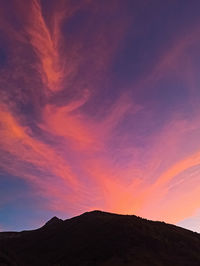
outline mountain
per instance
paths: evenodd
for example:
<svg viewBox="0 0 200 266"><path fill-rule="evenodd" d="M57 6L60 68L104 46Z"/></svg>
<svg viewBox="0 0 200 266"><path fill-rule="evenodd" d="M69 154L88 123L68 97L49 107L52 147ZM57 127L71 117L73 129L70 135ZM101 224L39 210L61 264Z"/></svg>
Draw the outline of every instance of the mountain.
<svg viewBox="0 0 200 266"><path fill-rule="evenodd" d="M0 233L0 266L101 266L119 266L123 265L136 266L148 266L155 265L186 266L200 265L200 234L172 225L161 222L150 221L133 215L121 215L97 211L92 211L70 219L62 220L54 217L42 227L38 229L30 231L14 232L4 232Z"/></svg>

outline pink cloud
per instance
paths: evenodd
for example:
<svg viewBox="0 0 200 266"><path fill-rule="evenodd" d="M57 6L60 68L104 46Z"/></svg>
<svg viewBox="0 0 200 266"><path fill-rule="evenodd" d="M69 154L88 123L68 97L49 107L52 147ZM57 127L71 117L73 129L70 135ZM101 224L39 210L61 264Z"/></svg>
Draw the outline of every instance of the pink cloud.
<svg viewBox="0 0 200 266"><path fill-rule="evenodd" d="M152 87L165 76L176 76L187 84L191 102L193 102L193 94L198 88L196 74L192 69L189 73L181 58L187 58L187 49L195 43L199 43L198 31L196 28L184 36L178 36L171 42L167 51L158 50L158 60L138 83L118 92L110 103L105 104L103 98L99 97L97 105L94 101L101 93L101 79L107 80L106 72L109 68L123 38L127 29L128 21L122 16L117 23L117 28L115 21L98 23L94 32L93 23L98 12L109 15L118 4L113 6L114 1L105 7L91 1L83 1L84 5L74 5L64 8L61 0L55 11L45 16L39 1L34 0L27 4L25 0L17 7L17 12L23 22L22 30L18 32L6 21L5 16L1 19L7 27L9 36L14 32L13 38L17 44L13 44L10 37L10 45L19 49L15 52L10 64L5 70L4 77L0 82L9 88L1 93L0 108L0 142L1 154L0 167L5 171L29 182L38 193L46 197L49 201L47 208L72 213L95 208L122 213L133 213L157 219L164 219L170 222L177 222L194 213L199 207L199 189L194 177L191 181L190 190L187 190L187 172L200 164L199 121L199 110L193 105L193 119L185 117L180 110L175 108L159 128L140 137L137 121L144 125L153 125L155 115L152 106L146 106L131 93L133 88L142 92ZM62 32L64 25L70 21L79 9L85 7L91 16L79 34L73 36L74 42ZM21 111L19 104L34 105L34 116ZM28 88L23 88L19 80L23 80ZM176 188L181 181L181 191ZM34 127L38 129L39 135L34 132ZM146 136L146 143L141 141ZM88 113L87 108L94 110ZM31 68L26 72L27 65ZM31 58L26 58L27 53ZM183 175L182 180L178 179Z"/></svg>

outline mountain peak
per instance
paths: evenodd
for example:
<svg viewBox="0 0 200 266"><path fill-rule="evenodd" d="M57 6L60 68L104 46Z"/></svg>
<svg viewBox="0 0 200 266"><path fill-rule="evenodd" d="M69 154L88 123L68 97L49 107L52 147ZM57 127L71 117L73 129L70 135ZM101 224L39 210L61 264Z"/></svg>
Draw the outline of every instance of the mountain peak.
<svg viewBox="0 0 200 266"><path fill-rule="evenodd" d="M48 221L46 222L44 226L50 226L59 224L63 222L63 220L55 216L53 217Z"/></svg>
<svg viewBox="0 0 200 266"><path fill-rule="evenodd" d="M89 211L82 214L98 214L96 215L101 214L106 213L100 210L92 210L94 211Z"/></svg>
<svg viewBox="0 0 200 266"><path fill-rule="evenodd" d="M119 214L104 211L98 210L94 210L90 211L83 213L83 215L117 215Z"/></svg>

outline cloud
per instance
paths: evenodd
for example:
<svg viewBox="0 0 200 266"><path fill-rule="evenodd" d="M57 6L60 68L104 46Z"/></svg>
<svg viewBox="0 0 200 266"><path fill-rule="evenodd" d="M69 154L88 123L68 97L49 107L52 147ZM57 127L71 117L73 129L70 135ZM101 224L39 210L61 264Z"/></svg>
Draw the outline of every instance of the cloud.
<svg viewBox="0 0 200 266"><path fill-rule="evenodd" d="M45 20L43 15L41 6L40 1L36 0L31 1L31 7L29 19L28 24L25 28L27 32L31 44L39 60L40 65L38 67L41 76L44 84L50 91L56 91L60 89L60 84L64 74L63 71L64 71L63 67L64 62L61 62L61 55L59 55L59 46L58 48L60 37L60 33L59 28L61 22L65 15L64 10L60 11L59 13L55 12L53 19L52 31L50 31Z"/></svg>
<svg viewBox="0 0 200 266"><path fill-rule="evenodd" d="M64 211L74 209L88 207L95 202L95 198L91 199L91 193L87 191L87 184L81 176L81 166L78 166L78 162L84 155L83 151L87 153L100 148L102 139L101 135L108 136L111 128L115 127L120 119L130 107L130 103L125 107L126 102L118 101L117 105L120 106L121 110L116 109L116 104L112 106L111 114L105 114L105 122L101 121L101 127L93 118L81 111L82 107L90 100L91 91L99 90L92 83L89 88L82 86L82 78L85 84L89 84L91 80L90 76L104 68L110 55L116 47L110 47L106 39L109 35L104 39L104 29L97 25L98 29L99 39L96 39L96 34L91 35L91 41L96 45L92 53L83 49L87 40L85 36L81 36L82 46L67 47L64 52L61 47L66 45L62 33L62 24L69 20L77 11L81 5L73 6L64 5L62 10L62 0L54 11L45 17L42 8L41 1L34 0L28 3L24 2L16 6L17 16L20 20L20 31L17 32L11 21L7 21L4 16L4 22L8 30L6 34L10 37L11 32L17 43L10 41L10 48L13 54L4 70L5 78L0 81L1 87L5 86L9 89L1 91L2 95L0 106L0 113L1 121L0 125L1 169L14 176L23 179L32 185L33 189L49 199L49 206L45 207ZM93 69L87 69L88 77L84 72L80 75L80 66L84 69L84 62L88 56L96 60L93 65ZM89 12L94 16L97 8L87 0L86 7L89 3ZM75 93L71 94L71 81L77 86ZM116 39L116 43L121 37L117 35L117 31L113 30L113 35ZM68 78L69 82L64 87L63 83ZM76 55L77 51L79 52L80 61ZM109 27L113 28L114 24L112 22ZM105 134L100 133L103 129ZM26 10L29 10L28 16Z"/></svg>
<svg viewBox="0 0 200 266"><path fill-rule="evenodd" d="M200 218L199 213L199 209L194 215L183 220L178 223L177 225L188 229L191 230L196 231L194 232L199 232L199 220Z"/></svg>
<svg viewBox="0 0 200 266"><path fill-rule="evenodd" d="M194 213L199 207L198 186L195 178L198 174L194 168L199 166L200 161L199 144L199 115L198 102L194 99L198 94L198 73L196 69L195 56L189 48L199 44L198 27L186 34L173 35L168 44L157 48L153 59L137 78L130 77L132 83L129 87L123 84L120 88L116 86L117 74L113 70L113 64L118 63L117 58L124 52L123 47L129 29L134 40L136 32L131 29L138 19L134 16L134 23L127 15L127 5L121 5L119 1L104 1L104 5L93 1L82 1L76 4L69 1L60 1L55 5L53 1L47 6L45 1L34 0L29 2L23 1L18 5L13 1L16 11L9 20L3 14L1 19L5 29L5 41L8 51L8 58L5 65L1 70L0 129L0 167L6 172L29 183L37 195L41 195L48 200L48 204L44 203L46 209L51 209L66 213L75 214L88 209L96 208L123 213L134 213L153 218L176 222ZM137 60L137 45L130 54L131 60ZM194 200L180 207L181 203L186 203L192 194ZM159 91L166 91L161 95L172 96L166 99L160 96ZM182 89L174 91L180 82ZM5 4L4 11L9 10L9 5ZM189 97L183 97L183 88ZM190 176L190 189L186 190ZM146 52L151 53L150 48L146 47ZM168 99L175 101L167 103ZM165 212L161 209L165 205ZM183 64L190 61L189 65ZM14 24L15 18L18 24ZM181 189L176 188L180 185Z"/></svg>

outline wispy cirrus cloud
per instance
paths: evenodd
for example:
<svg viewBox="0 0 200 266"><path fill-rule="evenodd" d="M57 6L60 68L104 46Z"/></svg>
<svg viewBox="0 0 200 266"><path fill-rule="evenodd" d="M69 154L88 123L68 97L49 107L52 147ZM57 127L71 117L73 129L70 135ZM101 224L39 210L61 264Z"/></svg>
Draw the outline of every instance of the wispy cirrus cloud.
<svg viewBox="0 0 200 266"><path fill-rule="evenodd" d="M41 195L48 200L44 208L72 215L90 209L96 208L123 213L135 213L155 219L164 219L170 222L177 222L193 214L199 207L198 169L200 157L199 152L200 144L198 138L200 126L198 120L199 115L198 92L198 63L195 56L199 53L198 19L186 26L186 21L182 26L178 25L168 39L167 44L162 42L151 17L148 25L142 21L129 1L123 5L118 1L104 1L104 4L91 1L75 2L58 0L56 6L53 1L34 0L30 1L12 2L17 12L13 12L8 2L2 5L4 11L1 17L4 40L2 53L8 56L1 67L0 90L0 167L6 172L27 182L33 189L36 196ZM152 30L152 41L156 49L143 40L141 34L145 27ZM138 4L133 7L140 13L147 12L148 4ZM5 15L10 9L12 14L8 19ZM164 12L159 4L156 8ZM188 201L192 194L193 200ZM186 203L180 207L182 202ZM166 26L163 20L162 25Z"/></svg>
<svg viewBox="0 0 200 266"><path fill-rule="evenodd" d="M62 210L71 208L70 204L75 210L78 206L89 205L86 190L86 185L76 172L81 172L81 167L75 167L78 157L75 153L82 152L82 148L87 151L99 146L101 141L97 138L101 135L96 128L97 122L79 110L89 99L90 89L82 87L76 58L70 58L71 65L67 61L67 52L62 52L62 46L61 25L64 19L69 19L79 7L71 7L66 4L64 10L59 7L53 14L49 14L49 21L44 17L41 2L36 0L26 6L30 12L26 15L22 2L18 7L19 16L22 11L22 30L15 34L22 57L16 56L9 61L15 68L12 79L8 82L8 77L12 68L8 64L4 70L6 75L5 80L9 91L2 90L3 97L1 104L1 139L0 143L1 149L1 168L9 174L18 176L33 185L41 193L50 199L50 208ZM121 115L127 110L126 106L122 111L114 110L102 125L110 128L112 123L116 124ZM64 88L62 83L70 72L75 81L78 74L79 83L75 82L79 88L72 97L69 83ZM101 65L95 64L99 70L106 65L102 62L108 59L109 49L106 50L107 57L101 56ZM80 51L81 61L89 55L80 48L74 48ZM99 43L103 42L102 52L105 53L106 41L102 39ZM18 98L12 98L11 93L16 89ZM96 12L94 4L88 10L89 13ZM31 57L25 58L25 53L32 53ZM101 43L96 47L101 53ZM22 88L24 80L27 88ZM30 72L26 73L27 65ZM105 29L99 27L100 32ZM69 47L70 52L75 49ZM90 55L96 57L96 53ZM72 66L73 71L68 69ZM37 87L35 91L33 86Z"/></svg>

